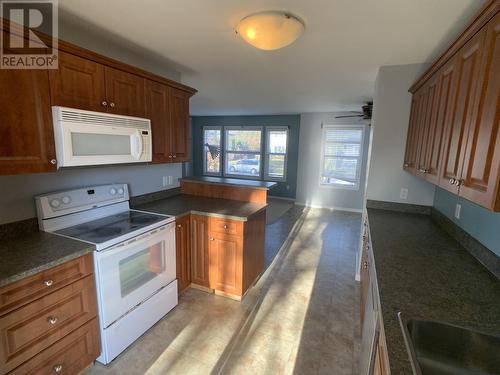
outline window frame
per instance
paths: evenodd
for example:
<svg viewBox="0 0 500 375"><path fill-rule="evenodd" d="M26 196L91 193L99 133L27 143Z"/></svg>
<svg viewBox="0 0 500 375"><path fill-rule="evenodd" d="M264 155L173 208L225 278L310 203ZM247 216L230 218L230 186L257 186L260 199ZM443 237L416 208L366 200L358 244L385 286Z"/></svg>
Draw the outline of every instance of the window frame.
<svg viewBox="0 0 500 375"><path fill-rule="evenodd" d="M203 126L202 131L202 143L203 165L203 174L209 176L222 176L224 164L223 165L224 160L223 155L224 150L223 146L224 138L224 130L222 126ZM220 136L220 150L219 159L220 157L219 166L219 171L218 173L207 171L207 151L209 151L205 149L205 130L219 130L221 135Z"/></svg>
<svg viewBox="0 0 500 375"><path fill-rule="evenodd" d="M289 126L267 126L265 130L265 138L264 161L264 180L269 181L281 182L285 182L287 177L287 167L289 147ZM273 131L283 131L283 129L286 133L286 153L273 153L269 152L270 133ZM283 177L274 177L269 175L270 157L272 155L284 155L284 170Z"/></svg>
<svg viewBox="0 0 500 375"><path fill-rule="evenodd" d="M320 166L319 181L320 187L355 191L359 191L361 183L361 173L363 161L364 149L365 125L355 124L350 125L348 124L331 124L329 125L322 125L321 142ZM326 133L328 129L336 129L357 130L361 130L360 151L360 155L357 157L339 157L342 158L354 158L358 159L356 171L356 176L355 180L346 180L351 182L355 182L357 184L354 186L347 186L333 183L325 183L322 181L323 177L325 159Z"/></svg>
<svg viewBox="0 0 500 375"><path fill-rule="evenodd" d="M222 172L224 177L254 180L264 180L262 152L264 144L264 126L242 126L224 126L223 129L223 150L222 148L223 155L223 159ZM228 173L226 169L227 153L232 154L251 154L258 155L260 158L258 175L254 176L239 174ZM229 139L227 132L231 130L256 131L256 130L260 131L261 136L260 139L260 144L259 151L229 151L227 143Z"/></svg>

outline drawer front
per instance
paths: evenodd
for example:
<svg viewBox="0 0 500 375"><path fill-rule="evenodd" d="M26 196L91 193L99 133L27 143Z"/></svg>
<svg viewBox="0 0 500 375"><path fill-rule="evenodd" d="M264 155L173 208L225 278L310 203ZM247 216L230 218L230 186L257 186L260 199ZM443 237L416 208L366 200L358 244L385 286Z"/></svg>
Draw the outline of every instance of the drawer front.
<svg viewBox="0 0 500 375"><path fill-rule="evenodd" d="M100 353L100 346L97 319L93 319L28 361L23 364L10 373L9 375L35 375L48 375L52 374L57 375L74 375L78 374L95 360Z"/></svg>
<svg viewBox="0 0 500 375"><path fill-rule="evenodd" d="M0 318L0 338L2 345L0 349L2 373L9 371L48 347L96 316L96 301L93 274L85 278L22 307Z"/></svg>
<svg viewBox="0 0 500 375"><path fill-rule="evenodd" d="M210 218L210 231L213 232L228 234L233 235L241 235L243 232L243 222L231 220L215 218Z"/></svg>
<svg viewBox="0 0 500 375"><path fill-rule="evenodd" d="M0 288L0 316L4 314L52 292L68 285L84 277L93 273L93 264L92 255L91 253L34 275Z"/></svg>

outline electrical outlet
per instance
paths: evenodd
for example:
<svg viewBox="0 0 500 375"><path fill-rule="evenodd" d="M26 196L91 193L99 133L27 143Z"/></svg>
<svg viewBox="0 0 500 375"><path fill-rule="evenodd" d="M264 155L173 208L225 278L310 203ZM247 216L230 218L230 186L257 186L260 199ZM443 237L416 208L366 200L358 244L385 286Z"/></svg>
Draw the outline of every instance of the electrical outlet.
<svg viewBox="0 0 500 375"><path fill-rule="evenodd" d="M400 193L400 199L405 200L407 200L408 196L408 189L406 188L401 188Z"/></svg>
<svg viewBox="0 0 500 375"><path fill-rule="evenodd" d="M461 209L461 204L456 204L454 216L455 216L455 218L459 220L460 219Z"/></svg>

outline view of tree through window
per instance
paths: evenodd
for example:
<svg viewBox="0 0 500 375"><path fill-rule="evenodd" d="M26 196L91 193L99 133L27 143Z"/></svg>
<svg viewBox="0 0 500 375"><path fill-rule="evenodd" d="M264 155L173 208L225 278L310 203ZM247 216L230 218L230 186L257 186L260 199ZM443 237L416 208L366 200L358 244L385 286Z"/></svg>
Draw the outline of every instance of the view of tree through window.
<svg viewBox="0 0 500 375"><path fill-rule="evenodd" d="M260 154L261 150L261 129L227 129L225 132L225 174L230 175L237 175L261 177L261 172Z"/></svg>
<svg viewBox="0 0 500 375"><path fill-rule="evenodd" d="M221 129L208 129L210 128L204 130L204 149L205 173L210 174L220 174L221 146Z"/></svg>
<svg viewBox="0 0 500 375"><path fill-rule="evenodd" d="M361 164L363 131L362 127L356 126L328 126L323 131L323 147L321 184L350 188L358 188Z"/></svg>

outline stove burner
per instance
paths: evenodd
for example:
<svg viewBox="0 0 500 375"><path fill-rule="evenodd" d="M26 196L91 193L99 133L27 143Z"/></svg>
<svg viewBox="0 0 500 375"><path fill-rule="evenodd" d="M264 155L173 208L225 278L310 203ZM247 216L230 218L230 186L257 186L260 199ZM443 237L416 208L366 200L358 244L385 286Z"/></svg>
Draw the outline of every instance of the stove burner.
<svg viewBox="0 0 500 375"><path fill-rule="evenodd" d="M156 217L146 216L140 216L138 217L132 217L130 218L130 222L136 224L144 224L153 222L157 221L157 219Z"/></svg>
<svg viewBox="0 0 500 375"><path fill-rule="evenodd" d="M116 227L100 227L102 228L97 228L91 232L89 233L92 237L96 237L98 238L103 237L107 237L117 235L121 233L123 229Z"/></svg>

